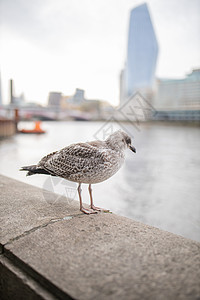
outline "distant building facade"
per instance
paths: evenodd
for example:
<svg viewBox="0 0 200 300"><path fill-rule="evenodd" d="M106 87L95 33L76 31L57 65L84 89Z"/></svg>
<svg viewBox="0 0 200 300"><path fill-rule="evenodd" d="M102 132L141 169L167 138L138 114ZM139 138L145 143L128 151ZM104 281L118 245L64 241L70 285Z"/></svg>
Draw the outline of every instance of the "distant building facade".
<svg viewBox="0 0 200 300"><path fill-rule="evenodd" d="M78 106L82 104L85 100L85 91L82 89L76 88L74 95L68 97L67 101L70 103L72 103L74 105L78 105Z"/></svg>
<svg viewBox="0 0 200 300"><path fill-rule="evenodd" d="M73 98L73 102L76 104L81 104L85 99L85 91L82 89L76 88L75 94L74 94Z"/></svg>
<svg viewBox="0 0 200 300"><path fill-rule="evenodd" d="M136 92L139 91L144 94L147 94L152 92L155 80L155 72L158 53L158 45L147 4L143 4L131 10L130 18L128 38L128 45L126 61L125 67L120 76L120 103L122 104L131 96Z"/></svg>
<svg viewBox="0 0 200 300"><path fill-rule="evenodd" d="M62 96L62 108L66 110L71 111L73 117L80 120L90 119L91 120L98 120L102 119L107 115L109 114L109 108L111 108L111 104L110 106L107 102L97 99L87 99L85 96L85 91L82 89L76 88L74 95Z"/></svg>
<svg viewBox="0 0 200 300"><path fill-rule="evenodd" d="M155 95L154 102L154 106L158 109L166 109L171 108L169 109L186 108L184 109L191 108L200 108L200 69L195 69L183 79L158 79L157 84L157 91Z"/></svg>
<svg viewBox="0 0 200 300"><path fill-rule="evenodd" d="M61 106L62 94L63 93L57 92L51 92L49 93L48 102L48 106L55 107L59 108Z"/></svg>
<svg viewBox="0 0 200 300"><path fill-rule="evenodd" d="M157 91L153 100L153 104L157 111L157 119L167 119L200 120L200 69L195 69L183 79L159 79L157 82Z"/></svg>

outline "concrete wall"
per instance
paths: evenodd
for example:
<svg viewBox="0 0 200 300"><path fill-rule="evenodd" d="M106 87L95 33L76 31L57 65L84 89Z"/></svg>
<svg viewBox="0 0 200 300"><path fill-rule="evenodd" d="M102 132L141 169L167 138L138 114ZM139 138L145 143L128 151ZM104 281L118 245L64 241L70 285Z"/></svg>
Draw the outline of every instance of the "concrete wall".
<svg viewBox="0 0 200 300"><path fill-rule="evenodd" d="M129 219L112 214L102 213L95 215L85 215L80 212L78 202L63 197L56 201L47 201L47 194L43 190L14 180L0 175L1 202L0 223L1 232L0 239L1 250L0 259L0 291L1 299L111 299L115 300L120 299L149 299L200 299L200 243L187 239ZM51 199L57 195L49 193Z"/></svg>

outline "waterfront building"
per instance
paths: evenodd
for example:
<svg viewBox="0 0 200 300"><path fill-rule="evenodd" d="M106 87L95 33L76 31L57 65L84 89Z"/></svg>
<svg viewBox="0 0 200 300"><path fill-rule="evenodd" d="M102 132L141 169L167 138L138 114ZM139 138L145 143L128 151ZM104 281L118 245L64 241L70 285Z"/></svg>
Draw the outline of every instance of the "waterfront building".
<svg viewBox="0 0 200 300"><path fill-rule="evenodd" d="M74 104L82 104L80 103L84 102L85 98L84 93L85 95L85 91L82 89L76 88L75 95L74 93L73 100Z"/></svg>
<svg viewBox="0 0 200 300"><path fill-rule="evenodd" d="M200 119L200 69L195 69L184 78L180 79L157 79L157 91L153 100L153 104L156 110L158 111L157 116L158 119L184 119L195 120Z"/></svg>
<svg viewBox="0 0 200 300"><path fill-rule="evenodd" d="M82 89L76 88L75 93L71 96L69 96L66 98L68 103L70 103L76 106L78 106L82 104L83 102L84 104L85 98L85 91Z"/></svg>
<svg viewBox="0 0 200 300"><path fill-rule="evenodd" d="M48 106L55 107L59 108L61 104L62 97L62 93L60 92L51 92L49 93L48 102Z"/></svg>
<svg viewBox="0 0 200 300"><path fill-rule="evenodd" d="M189 74L184 78L180 79L157 79L157 92L154 99L154 106L158 109L169 109L186 108L184 109L191 108L195 108L200 107L200 69L195 69Z"/></svg>
<svg viewBox="0 0 200 300"><path fill-rule="evenodd" d="M127 99L138 91L145 95L150 94L153 90L155 79L155 72L158 53L158 45L156 37L151 19L148 8L146 2L145 4L140 5L132 10L130 16L128 39L128 44L126 60L125 69L121 72L120 79L120 104L122 105Z"/></svg>
<svg viewBox="0 0 200 300"><path fill-rule="evenodd" d="M85 91L82 89L76 88L75 92L72 96L68 96L67 98L67 102L72 104L76 106L79 106L84 103L86 99L85 98Z"/></svg>

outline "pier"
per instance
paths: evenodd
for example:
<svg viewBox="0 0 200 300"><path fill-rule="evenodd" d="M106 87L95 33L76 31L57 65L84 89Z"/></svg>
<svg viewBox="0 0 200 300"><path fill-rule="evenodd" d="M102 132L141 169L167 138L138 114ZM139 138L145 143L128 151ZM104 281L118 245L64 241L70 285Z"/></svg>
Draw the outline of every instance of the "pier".
<svg viewBox="0 0 200 300"><path fill-rule="evenodd" d="M62 197L57 202L45 201L44 190L23 183L4 176L0 175L1 202L0 223L1 232L0 237L0 289L1 299L86 299L115 300L120 299L133 300L150 299L154 300L161 299L200 299L200 243L182 237L114 214L106 213L100 213L88 216L79 212L79 202ZM49 200L57 196L50 192L45 192L49 194Z"/></svg>
<svg viewBox="0 0 200 300"><path fill-rule="evenodd" d="M0 119L0 138L10 137L11 136L15 134L16 132L16 125L14 121L10 120L6 120Z"/></svg>

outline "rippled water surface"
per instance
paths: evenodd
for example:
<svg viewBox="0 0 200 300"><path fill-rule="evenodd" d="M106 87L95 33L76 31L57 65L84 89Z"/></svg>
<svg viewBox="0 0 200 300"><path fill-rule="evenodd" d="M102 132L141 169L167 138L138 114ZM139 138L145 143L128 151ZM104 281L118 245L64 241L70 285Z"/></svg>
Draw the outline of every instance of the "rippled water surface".
<svg viewBox="0 0 200 300"><path fill-rule="evenodd" d="M149 124L140 124L139 131L132 125L126 125L125 129L134 137L133 145L137 148L137 155L127 149L125 165L112 178L102 183L93 186L93 194L96 205L107 208L114 212L131 218L195 240L200 240L200 203L199 199L200 189L199 179L200 175L199 167L200 131L198 127L175 125L165 123ZM104 123L96 122L43 122L43 128L48 132L43 135L27 135L19 134L9 139L0 141L0 173L27 183L69 196L78 200L78 196L75 190L75 184L56 178L51 178L44 175L38 175L26 177L24 172L18 171L21 166L35 164L46 154L76 142L94 140L94 137L100 137L106 133L101 128ZM89 197L86 184L83 188L84 202L89 203ZM21 123L21 127L30 127L31 123ZM47 202L51 200L44 194ZM53 201L60 201L58 197Z"/></svg>

